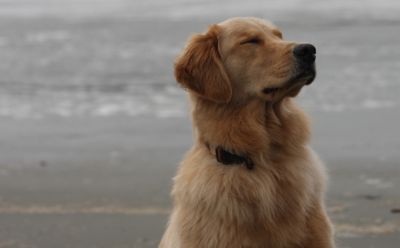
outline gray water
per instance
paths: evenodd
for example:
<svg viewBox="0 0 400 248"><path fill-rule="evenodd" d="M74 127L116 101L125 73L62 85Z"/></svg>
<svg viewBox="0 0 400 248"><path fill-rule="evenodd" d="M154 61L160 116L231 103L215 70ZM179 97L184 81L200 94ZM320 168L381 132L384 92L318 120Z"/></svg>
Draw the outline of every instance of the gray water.
<svg viewBox="0 0 400 248"><path fill-rule="evenodd" d="M0 116L15 118L42 118L53 115L66 117L127 115L132 116L153 115L161 118L186 116L186 100L184 91L177 87L172 72L174 58L182 48L187 37L196 32L201 32L211 23L220 21L231 16L256 16L272 20L283 29L285 38L313 43L317 46L318 78L312 86L306 88L299 98L299 102L308 110L325 112L336 111L397 108L400 104L398 95L400 91L400 2L395 0L375 1L344 1L293 0L287 1L213 1L153 0L149 1L105 0L0 0Z"/></svg>

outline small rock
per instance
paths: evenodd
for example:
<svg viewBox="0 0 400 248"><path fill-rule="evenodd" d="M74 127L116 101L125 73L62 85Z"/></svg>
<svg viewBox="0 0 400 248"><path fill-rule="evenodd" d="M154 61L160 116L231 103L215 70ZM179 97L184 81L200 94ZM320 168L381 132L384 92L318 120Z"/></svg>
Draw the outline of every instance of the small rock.
<svg viewBox="0 0 400 248"><path fill-rule="evenodd" d="M400 213L400 208L393 208L392 210L391 208L391 213L395 213L394 214Z"/></svg>
<svg viewBox="0 0 400 248"><path fill-rule="evenodd" d="M381 198L381 195L365 194L366 195L361 195L362 198L369 200L376 200Z"/></svg>

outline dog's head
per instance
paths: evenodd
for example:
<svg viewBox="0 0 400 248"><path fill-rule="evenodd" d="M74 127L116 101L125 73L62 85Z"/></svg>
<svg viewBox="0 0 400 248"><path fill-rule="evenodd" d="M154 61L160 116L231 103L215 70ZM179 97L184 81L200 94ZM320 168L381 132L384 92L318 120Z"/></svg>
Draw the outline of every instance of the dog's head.
<svg viewBox="0 0 400 248"><path fill-rule="evenodd" d="M281 31L271 24L261 19L255 18L235 18L210 26L206 33L194 35L189 42L182 55L178 57L175 67L175 76L181 85L200 97L219 103L227 103L233 101L243 101L259 96L267 101L279 101L284 97L297 95L303 86L311 83L315 77L315 47L309 44L298 44L283 40Z"/></svg>

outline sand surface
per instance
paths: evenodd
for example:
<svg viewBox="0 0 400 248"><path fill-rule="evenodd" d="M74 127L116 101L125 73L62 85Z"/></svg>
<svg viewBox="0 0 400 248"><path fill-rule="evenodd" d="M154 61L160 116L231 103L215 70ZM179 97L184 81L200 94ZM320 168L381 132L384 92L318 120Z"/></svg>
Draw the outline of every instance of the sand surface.
<svg viewBox="0 0 400 248"><path fill-rule="evenodd" d="M5 120L0 120L2 159L0 165L0 247L149 247L155 247L162 234L171 205L169 194L171 183L178 162L191 143L190 123L186 118L167 119L115 117L117 118L85 118L66 121L58 118L26 122ZM394 118L387 123L393 112L363 112L326 114L314 112L314 145L327 163L331 180L327 200L330 214L335 222L339 247L375 247L396 248L400 240L400 214L393 212L400 207L399 176L399 156L396 152L400 144L397 137L392 139L400 122ZM364 119L372 120L365 124Z"/></svg>

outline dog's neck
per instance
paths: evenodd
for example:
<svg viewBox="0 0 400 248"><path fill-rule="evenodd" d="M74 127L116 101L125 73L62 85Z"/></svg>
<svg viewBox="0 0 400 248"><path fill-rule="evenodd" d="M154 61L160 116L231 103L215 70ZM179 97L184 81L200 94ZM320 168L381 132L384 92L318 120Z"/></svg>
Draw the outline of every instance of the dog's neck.
<svg viewBox="0 0 400 248"><path fill-rule="evenodd" d="M309 133L307 119L303 112L299 110L290 98L286 98L280 102L275 104L267 103L260 99L254 99L249 101L244 104L218 104L196 97L192 97L193 103L193 121L197 142L201 144L208 143L221 146L229 150L247 154L252 157L265 156L265 155L273 157L273 153L274 149L285 149L281 154L295 152L299 149L303 148L309 139Z"/></svg>

